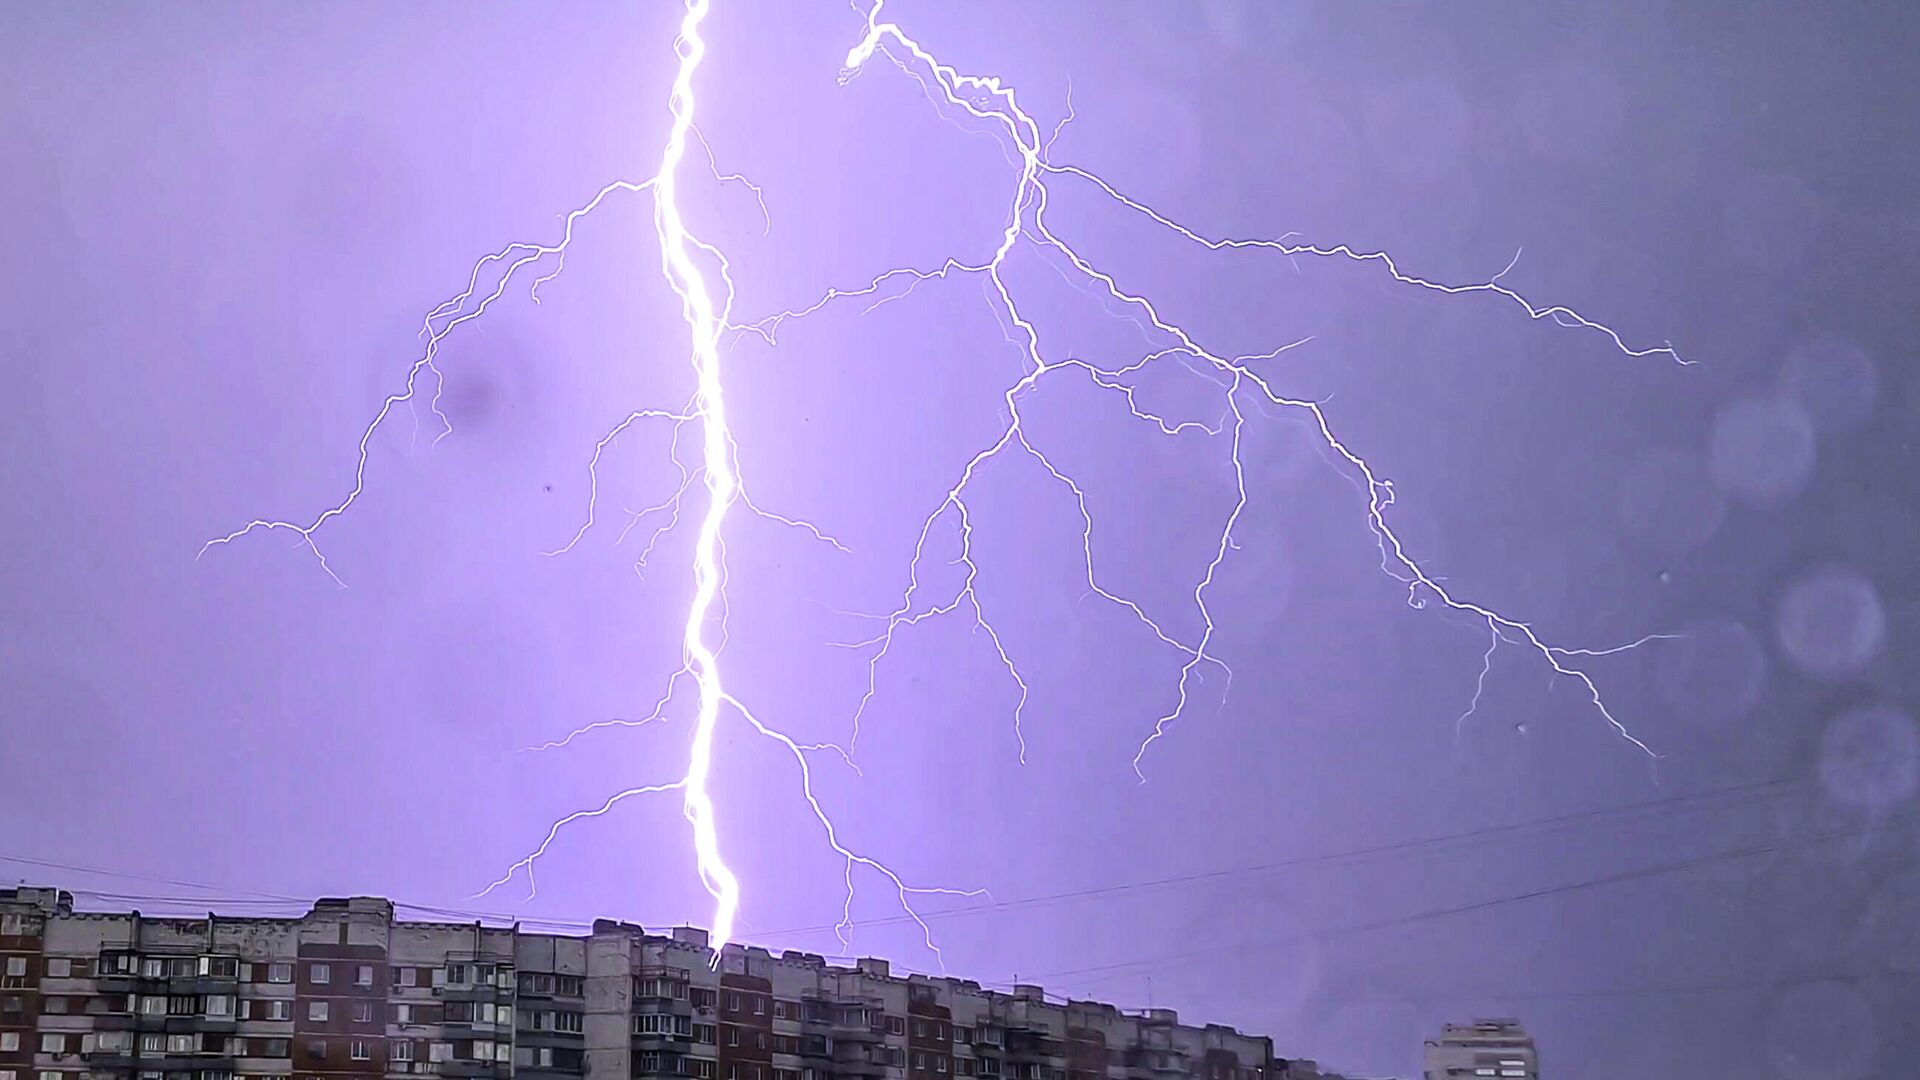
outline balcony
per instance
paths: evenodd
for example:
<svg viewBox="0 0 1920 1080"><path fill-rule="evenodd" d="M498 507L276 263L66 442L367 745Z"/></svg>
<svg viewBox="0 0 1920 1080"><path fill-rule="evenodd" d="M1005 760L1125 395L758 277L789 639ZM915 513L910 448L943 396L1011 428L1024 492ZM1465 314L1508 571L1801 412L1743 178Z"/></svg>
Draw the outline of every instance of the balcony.
<svg viewBox="0 0 1920 1080"><path fill-rule="evenodd" d="M679 998L652 996L639 996L634 999L634 1012L638 1014L663 1014L692 1017L695 1012L695 1008L689 998Z"/></svg>
<svg viewBox="0 0 1920 1080"><path fill-rule="evenodd" d="M486 1078L486 1080L505 1080L511 1075L512 1067L510 1062L491 1062L456 1060L438 1062L438 1071L441 1076L467 1078Z"/></svg>
<svg viewBox="0 0 1920 1080"><path fill-rule="evenodd" d="M833 1036L837 1042L865 1045L879 1043L884 1039L885 1033L882 1028L874 1026L869 1021L853 1020L836 1020L832 1025Z"/></svg>
<svg viewBox="0 0 1920 1080"><path fill-rule="evenodd" d="M691 1045L694 1041L691 1033L663 1032L659 1033L637 1033L630 1035L631 1048L636 1051L656 1051L679 1050Z"/></svg>
<svg viewBox="0 0 1920 1080"><path fill-rule="evenodd" d="M888 1066L884 1059L874 1058L845 1056L833 1058L833 1070L838 1076L879 1077L885 1076Z"/></svg>
<svg viewBox="0 0 1920 1080"><path fill-rule="evenodd" d="M513 989L504 989L489 985L473 984L441 987L433 987L433 996L448 1001L492 1002L513 999Z"/></svg>

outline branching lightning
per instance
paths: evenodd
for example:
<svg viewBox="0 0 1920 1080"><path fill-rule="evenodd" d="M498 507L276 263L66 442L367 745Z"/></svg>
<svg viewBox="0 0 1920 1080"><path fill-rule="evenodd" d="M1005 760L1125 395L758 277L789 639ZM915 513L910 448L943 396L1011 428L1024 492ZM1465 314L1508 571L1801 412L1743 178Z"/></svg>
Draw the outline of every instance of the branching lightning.
<svg viewBox="0 0 1920 1080"><path fill-rule="evenodd" d="M643 794L680 792L701 881L713 901L709 924L714 949L733 939L743 890L723 851L712 783L715 729L729 715L786 749L798 769L800 794L845 868L847 891L837 932L849 941L856 867L885 880L937 959L938 948L913 899L930 894L979 895L979 891L915 886L884 864L850 847L816 795L810 754L829 752L854 766L860 730L878 695L878 671L906 630L949 614L968 619L987 641L1017 694L1010 719L1023 764L1030 684L980 600L969 492L986 464L1007 457L1032 461L1071 499L1079 515L1081 557L1088 593L1122 610L1178 659L1178 675L1135 751L1132 767L1144 783L1146 756L1186 715L1194 686L1212 670L1231 683L1232 671L1213 650L1219 637L1209 598L1220 570L1239 547L1236 531L1250 500L1242 434L1258 410L1273 407L1302 417L1334 467L1364 496L1364 519L1386 572L1405 585L1411 606L1437 605L1481 623L1490 635L1471 700L1455 731L1477 710L1498 646L1510 643L1581 686L1593 709L1626 743L1655 756L1614 714L1578 659L1608 656L1673 636L1654 634L1611 648L1573 648L1550 643L1531 624L1458 595L1413 557L1389 523L1393 484L1337 436L1324 402L1293 397L1278 389L1263 363L1313 340L1306 337L1254 356L1216 354L1064 239L1047 221L1051 184L1078 184L1188 243L1210 250L1259 249L1290 259L1334 259L1378 266L1400 285L1452 296L1490 293L1536 319L1599 335L1623 356L1687 362L1669 344L1635 348L1613 329L1566 306L1538 304L1500 282L1513 264L1481 283L1447 284L1406 273L1387 252L1297 242L1292 232L1272 239L1210 237L1156 210L1090 170L1052 160L1053 147L1075 115L1070 89L1065 114L1047 133L999 77L959 73L884 15L886 0L856 4L863 30L839 71L844 84L881 56L915 81L950 119L971 118L995 134L1013 167L1003 227L984 258L947 257L928 268L894 267L850 288L829 288L815 303L748 321L733 319L734 266L720 249L696 236L682 215L681 195L689 144L697 141L713 180L751 189L767 230L773 228L762 189L738 173L724 173L697 127L695 81L709 48L701 33L712 0L687 0L673 48L678 65L666 104L672 121L656 174L644 181L614 181L569 215L555 244L514 243L477 261L464 289L428 313L422 329L424 350L360 436L352 486L345 497L306 523L260 518L204 544L200 554L257 532L290 531L341 587L315 536L364 492L372 438L400 404L415 404L423 372L434 379L429 406L444 439L453 429L439 406L441 345L454 329L484 314L520 272L539 267L530 296L561 272L577 223L615 195L650 196L663 277L676 296L688 330L695 389L682 407L633 409L598 440L587 463L588 495L584 520L549 556L572 553L599 522L601 456L631 428L667 424L678 484L661 502L627 513L615 545L653 519L633 566L644 573L660 539L693 518L692 595L682 634L683 660L646 716L590 722L529 751L558 750L603 729L642 727L667 721L689 682L695 690L686 770L673 781L631 787L552 823L541 842L485 888L492 892L524 872L531 891L536 864L567 826ZM1020 377L1002 391L1005 426L971 458L920 525L898 604L875 618L877 632L844 646L865 654L866 688L852 708L847 743L801 743L765 722L726 687L720 662L726 641L726 521L736 506L845 551L840 541L807 520L769 511L748 496L726 408L723 357L730 344L750 339L775 349L785 326L843 301L863 302L866 312L958 275L984 280L993 313L1024 358ZM1191 640L1171 632L1140 603L1103 584L1094 555L1096 525L1082 484L1055 463L1026 424L1021 405L1047 377L1083 379L1161 437L1223 440L1235 480L1235 499L1189 592L1201 629ZM1157 348L1121 363L1049 356L1035 320L1019 302L1005 274L1008 257L1023 244L1141 328ZM1178 363L1219 390L1219 422L1170 419L1138 401L1131 376L1167 360ZM962 572L957 587L937 594L921 578L942 530L951 530ZM697 460L681 457L688 429L699 432ZM687 506L697 482L702 501Z"/></svg>

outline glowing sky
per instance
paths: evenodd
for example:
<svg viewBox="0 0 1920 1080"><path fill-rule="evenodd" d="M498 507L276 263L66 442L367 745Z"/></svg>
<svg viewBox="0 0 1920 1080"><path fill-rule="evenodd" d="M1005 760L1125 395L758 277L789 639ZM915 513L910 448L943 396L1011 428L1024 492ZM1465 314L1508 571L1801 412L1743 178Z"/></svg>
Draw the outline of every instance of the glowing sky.
<svg viewBox="0 0 1920 1080"><path fill-rule="evenodd" d="M1903 491L1914 392L1901 355L1916 222L1901 54L1912 27L1647 7L1613 21L1571 6L1376 15L1266 5L973 7L888 7L949 64L1006 78L1045 125L1077 110L1055 153L1206 232L1390 248L1405 270L1440 280L1501 282L1701 362L1685 369L1480 296L1423 295L1362 264L1201 249L1066 184L1048 219L1082 251L1225 356L1291 349L1259 364L1393 481L1395 531L1448 588L1536 623L1552 641L1599 647L1671 630L1689 637L1589 664L1615 715L1663 757L1657 770L1566 680L1512 646L1488 654L1486 624L1409 607L1366 527L1366 499L1294 415L1251 415L1242 433L1247 503L1209 606L1232 681L1202 678L1186 715L1131 768L1184 663L1125 609L1087 591L1077 505L1034 459L994 461L969 497L979 601L1026 681L1027 702L971 619L926 622L895 641L860 722L859 772L815 755L817 790L852 844L919 882L989 889L1001 906L938 896L924 905L951 970L1233 1022L1338 1066L1408 1073L1421 1034L1476 1012L1525 1016L1566 1075L1668 1074L1903 1059L1899 942L1916 939L1914 680L1896 662L1912 630L1915 509ZM635 428L600 458L598 524L556 559L583 519L593 443L635 408L680 409L692 392L681 303L662 283L651 199L613 192L533 305L519 289L441 346L449 438L425 411L371 442L366 496L324 541L342 590L284 535L193 553L254 515L309 517L352 482L354 439L418 353L419 321L507 241L556 238L564 215L614 178L651 175L667 142L676 5L463 14L448 6L39 12L6 45L7 353L10 559L0 658L8 709L1 851L136 874L14 873L117 894L188 895L148 874L283 894L363 892L532 919L706 920L677 795L634 800L556 841L531 901L512 889L467 901L566 813L684 772L689 716L587 734L560 753L517 752L599 719L644 716L679 663L694 528L667 533L634 573L653 519L623 533L627 514L674 492L668 425ZM1003 419L1025 353L974 275L927 282L879 308L854 300L725 347L731 422L753 498L827 530L847 551L750 513L728 523L728 686L800 741L846 740L869 675L858 641L898 602L921 525ZM1018 168L981 123L956 126L889 64L838 85L857 15L726 3L710 18L699 124L717 164L762 189L692 175L681 198L693 230L730 256L742 316L800 307L888 268L990 256ZM1085 489L1100 576L1182 642L1201 634L1192 594L1238 496L1224 440L1160 435L1090 384L1061 381L1022 405L1037 444ZM719 728L714 786L748 939L836 952L844 875L797 790L791 753L737 722ZM1004 271L1056 358L1138 359L1148 339L1058 262L1017 250ZM867 882L853 904L856 951L933 965L892 894ZM1219 423L1219 391L1171 366L1139 383L1137 405ZM1783 1014L1825 1017L1832 1048L1778 1034Z"/></svg>

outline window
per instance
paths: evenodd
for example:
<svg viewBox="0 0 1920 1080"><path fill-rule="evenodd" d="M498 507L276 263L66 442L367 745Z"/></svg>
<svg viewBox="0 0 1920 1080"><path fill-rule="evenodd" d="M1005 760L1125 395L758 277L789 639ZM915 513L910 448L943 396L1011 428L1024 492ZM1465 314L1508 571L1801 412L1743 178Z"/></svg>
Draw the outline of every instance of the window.
<svg viewBox="0 0 1920 1080"><path fill-rule="evenodd" d="M740 1032L738 1027L730 1025L726 1026L726 1045L730 1047L738 1047L740 1044Z"/></svg>
<svg viewBox="0 0 1920 1080"><path fill-rule="evenodd" d="M898 1035L905 1035L905 1023L904 1018L897 1016L886 1016L885 1021L885 1029L889 1034Z"/></svg>
<svg viewBox="0 0 1920 1080"><path fill-rule="evenodd" d="M39 1071L39 1080L64 1080L64 1074L58 1071L53 1071Z"/></svg>
<svg viewBox="0 0 1920 1080"><path fill-rule="evenodd" d="M459 985L469 983L469 965L462 963L458 964L448 964L445 970L445 981L449 984Z"/></svg>
<svg viewBox="0 0 1920 1080"><path fill-rule="evenodd" d="M228 1057L246 1057L248 1049L246 1038L231 1036L224 1039L223 1052Z"/></svg>
<svg viewBox="0 0 1920 1080"><path fill-rule="evenodd" d="M188 1054L197 1052L199 1048L197 1036L189 1033L173 1034L167 1037L167 1052L171 1054Z"/></svg>
<svg viewBox="0 0 1920 1080"><path fill-rule="evenodd" d="M551 994L553 989L553 976L549 974L522 972L519 977L519 989L523 993Z"/></svg>
<svg viewBox="0 0 1920 1080"><path fill-rule="evenodd" d="M272 983L288 983L292 982L293 965L289 963L270 963L268 981Z"/></svg>
<svg viewBox="0 0 1920 1080"><path fill-rule="evenodd" d="M474 983L484 985L495 981L495 969L494 965L481 964L474 967Z"/></svg>
<svg viewBox="0 0 1920 1080"><path fill-rule="evenodd" d="M325 1001L314 1001L309 1003L309 1020L323 1022L329 1020L329 1003Z"/></svg>
<svg viewBox="0 0 1920 1080"><path fill-rule="evenodd" d="M934 1058L935 1072L943 1074L948 1072L948 1058L944 1055L937 1055Z"/></svg>
<svg viewBox="0 0 1920 1080"><path fill-rule="evenodd" d="M974 1076L974 1061L970 1058L960 1058L955 1060L955 1074L959 1076Z"/></svg>
<svg viewBox="0 0 1920 1080"><path fill-rule="evenodd" d="M713 1080L715 1073L715 1062L709 1059L689 1058L685 1062L688 1074L700 1080Z"/></svg>
<svg viewBox="0 0 1920 1080"><path fill-rule="evenodd" d="M717 1030L715 1025L707 1024L696 1024L693 1029L695 1041L704 1044L714 1044L716 1040Z"/></svg>
<svg viewBox="0 0 1920 1080"><path fill-rule="evenodd" d="M394 983L402 987L414 987L418 985L418 969L410 967L393 968Z"/></svg>
<svg viewBox="0 0 1920 1080"><path fill-rule="evenodd" d="M350 1051L349 1056L351 1060L360 1061L367 1061L371 1059L370 1049L368 1041L355 1039L350 1041Z"/></svg>
<svg viewBox="0 0 1920 1080"><path fill-rule="evenodd" d="M1487 1076L1491 1077L1496 1075L1496 1070L1491 1067L1479 1067L1474 1070L1475 1076Z"/></svg>
<svg viewBox="0 0 1920 1080"><path fill-rule="evenodd" d="M729 992L725 993L725 1009L731 1012L735 1012L739 1011L741 1007L740 996L737 992Z"/></svg>
<svg viewBox="0 0 1920 1080"><path fill-rule="evenodd" d="M142 961L141 968L142 976L148 978L162 978L165 973L165 961L161 958L147 958Z"/></svg>
<svg viewBox="0 0 1920 1080"><path fill-rule="evenodd" d="M285 1058L290 1056L290 1040L283 1038L266 1039L263 1056L277 1058Z"/></svg>
<svg viewBox="0 0 1920 1080"><path fill-rule="evenodd" d="M635 1016L633 1028L635 1034L650 1035L665 1035L674 1034L684 1037L692 1035L693 1027L690 1017L665 1014L648 1013Z"/></svg>
<svg viewBox="0 0 1920 1080"><path fill-rule="evenodd" d="M915 1069L923 1069L927 1068L926 1055L920 1051L914 1051L911 1056L911 1067Z"/></svg>
<svg viewBox="0 0 1920 1080"><path fill-rule="evenodd" d="M430 1062L446 1062L452 1058L453 1043L447 1042L435 1042L430 1045Z"/></svg>
<svg viewBox="0 0 1920 1080"><path fill-rule="evenodd" d="M562 1032L579 1033L583 1031L583 1014L579 1012L567 1011L559 1011L554 1014L554 1030Z"/></svg>
<svg viewBox="0 0 1920 1080"><path fill-rule="evenodd" d="M265 1001L266 1014L264 1018L273 1021L286 1021L291 1020L291 1001L282 999Z"/></svg>
<svg viewBox="0 0 1920 1080"><path fill-rule="evenodd" d="M495 1056L495 1044L490 1041L477 1040L472 1043L470 1055L471 1059L478 1061L493 1061Z"/></svg>
<svg viewBox="0 0 1920 1080"><path fill-rule="evenodd" d="M953 1041L963 1043L972 1043L974 1040L974 1028L963 1026L955 1026L952 1033Z"/></svg>
<svg viewBox="0 0 1920 1080"><path fill-rule="evenodd" d="M0 1052L16 1052L19 1047L19 1032L0 1032Z"/></svg>
<svg viewBox="0 0 1920 1080"><path fill-rule="evenodd" d="M42 998L42 1012L49 1014L66 1014L69 1010L69 999L64 996L47 996Z"/></svg>
<svg viewBox="0 0 1920 1080"><path fill-rule="evenodd" d="M393 1006L395 1022L401 1024L412 1024L414 1020L414 1006L410 1003L401 1003Z"/></svg>
<svg viewBox="0 0 1920 1080"><path fill-rule="evenodd" d="M560 975L555 977L555 993L559 995L576 997L583 996L583 978L579 976Z"/></svg>
<svg viewBox="0 0 1920 1080"><path fill-rule="evenodd" d="M373 1003L369 1001L355 1001L353 1005L352 1020L358 1023L367 1023L373 1021Z"/></svg>
<svg viewBox="0 0 1920 1080"><path fill-rule="evenodd" d="M389 1054L390 1059L395 1062L411 1062L414 1058L414 1043L409 1040L397 1040L390 1043Z"/></svg>
<svg viewBox="0 0 1920 1080"><path fill-rule="evenodd" d="M10 977L23 977L26 973L27 958L23 956L11 956L6 959L6 975Z"/></svg>
<svg viewBox="0 0 1920 1080"><path fill-rule="evenodd" d="M158 1033L143 1033L140 1038L139 1050L143 1054L159 1054L165 1052L165 1035Z"/></svg>
<svg viewBox="0 0 1920 1080"><path fill-rule="evenodd" d="M773 1016L777 1019L792 1019L792 1003L784 999L775 999L773 1003ZM776 1074L781 1071L776 1069Z"/></svg>
<svg viewBox="0 0 1920 1080"><path fill-rule="evenodd" d="M195 1015L200 1012L200 1003L197 997L190 995L172 995L167 1000L167 1009L168 1015L177 1016L186 1016Z"/></svg>
<svg viewBox="0 0 1920 1080"><path fill-rule="evenodd" d="M765 996L756 994L752 996L752 1010L754 1015L765 1015L766 1012L767 1000Z"/></svg>
<svg viewBox="0 0 1920 1080"><path fill-rule="evenodd" d="M355 985L363 987L369 987L373 985L373 968L369 965L358 965L355 969Z"/></svg>
<svg viewBox="0 0 1920 1080"><path fill-rule="evenodd" d="M210 1017L227 1017L232 1015L233 1011L234 1000L230 995L206 995L203 1000L205 1014Z"/></svg>
<svg viewBox="0 0 1920 1080"><path fill-rule="evenodd" d="M309 981L314 984L329 984L331 980L330 964L322 963L312 963L309 967Z"/></svg>
<svg viewBox="0 0 1920 1080"><path fill-rule="evenodd" d="M234 978L238 976L239 962L236 957L208 956L199 958L199 974L217 978Z"/></svg>
<svg viewBox="0 0 1920 1080"><path fill-rule="evenodd" d="M57 1033L48 1033L41 1036L39 1048L41 1053L56 1054L63 1054L66 1050L65 1035Z"/></svg>
<svg viewBox="0 0 1920 1080"><path fill-rule="evenodd" d="M717 992L711 989L695 987L691 990L690 995L692 1004L697 1007L704 1008L712 1008L716 1006L717 1000Z"/></svg>
<svg viewBox="0 0 1920 1080"><path fill-rule="evenodd" d="M325 1039L311 1039L308 1044L308 1055L311 1057L324 1059L327 1053L327 1044Z"/></svg>

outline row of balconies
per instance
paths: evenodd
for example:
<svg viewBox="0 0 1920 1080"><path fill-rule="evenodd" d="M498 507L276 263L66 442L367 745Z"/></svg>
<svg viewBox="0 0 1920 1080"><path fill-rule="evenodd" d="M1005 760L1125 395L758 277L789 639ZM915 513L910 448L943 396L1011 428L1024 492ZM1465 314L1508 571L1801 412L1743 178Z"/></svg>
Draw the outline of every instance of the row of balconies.
<svg viewBox="0 0 1920 1080"><path fill-rule="evenodd" d="M103 1031L131 1031L173 1033L185 1033L202 1032L220 1034L235 1033L239 1022L234 1017L213 1017L199 1014L177 1015L138 1013L106 1013L90 1015L93 1029Z"/></svg>
<svg viewBox="0 0 1920 1080"><path fill-rule="evenodd" d="M135 973L102 974L94 979L98 991L106 993L130 993L161 992L185 994L237 994L241 985L237 977L220 977L207 975L171 976L147 976Z"/></svg>

